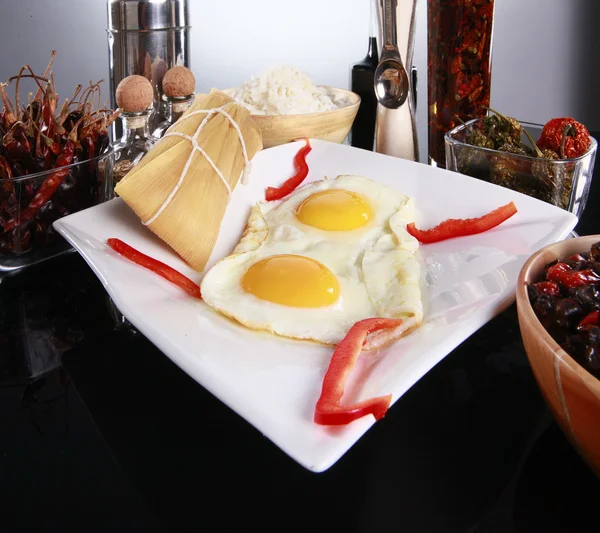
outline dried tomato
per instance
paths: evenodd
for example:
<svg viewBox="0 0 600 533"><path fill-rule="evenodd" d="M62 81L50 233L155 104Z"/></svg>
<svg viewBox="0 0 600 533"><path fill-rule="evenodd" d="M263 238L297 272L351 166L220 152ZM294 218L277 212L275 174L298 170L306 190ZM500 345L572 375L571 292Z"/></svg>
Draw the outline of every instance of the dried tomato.
<svg viewBox="0 0 600 533"><path fill-rule="evenodd" d="M545 294L553 296L560 296L560 287L556 282L552 281L544 281L533 284L533 286L539 294Z"/></svg>
<svg viewBox="0 0 600 533"><path fill-rule="evenodd" d="M596 284L600 283L600 277L591 269L586 269L586 270L562 272L558 274L558 282L567 288L571 289L591 284Z"/></svg>
<svg viewBox="0 0 600 533"><path fill-rule="evenodd" d="M591 138L588 130L584 125L572 118L554 118L546 123L543 129L537 144L540 149L550 149L561 155L561 157L574 158L581 156L588 150L591 144Z"/></svg>
<svg viewBox="0 0 600 533"><path fill-rule="evenodd" d="M564 273L572 270L572 267L565 263L559 261L553 265L548 268L546 274L546 279L549 281L560 282L560 276Z"/></svg>

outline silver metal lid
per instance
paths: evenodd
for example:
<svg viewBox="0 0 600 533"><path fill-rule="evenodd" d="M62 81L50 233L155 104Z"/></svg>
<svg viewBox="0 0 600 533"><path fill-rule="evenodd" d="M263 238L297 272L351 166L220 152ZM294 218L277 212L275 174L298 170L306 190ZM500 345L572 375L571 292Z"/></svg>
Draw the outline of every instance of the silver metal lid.
<svg viewBox="0 0 600 533"><path fill-rule="evenodd" d="M188 0L108 0L108 31L146 31L188 27Z"/></svg>

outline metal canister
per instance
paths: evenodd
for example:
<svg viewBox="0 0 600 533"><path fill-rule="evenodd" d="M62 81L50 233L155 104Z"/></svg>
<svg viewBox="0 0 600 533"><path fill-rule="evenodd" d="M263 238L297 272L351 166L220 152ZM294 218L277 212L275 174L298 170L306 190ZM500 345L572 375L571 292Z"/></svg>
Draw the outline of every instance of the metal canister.
<svg viewBox="0 0 600 533"><path fill-rule="evenodd" d="M122 79L133 74L142 75L149 79L154 88L154 110L153 125L158 124L163 118L161 103L162 89L162 80L166 71L173 66L180 65L190 68L188 0L107 0L109 58L111 105L115 108L115 89ZM121 132L115 131L117 137Z"/></svg>

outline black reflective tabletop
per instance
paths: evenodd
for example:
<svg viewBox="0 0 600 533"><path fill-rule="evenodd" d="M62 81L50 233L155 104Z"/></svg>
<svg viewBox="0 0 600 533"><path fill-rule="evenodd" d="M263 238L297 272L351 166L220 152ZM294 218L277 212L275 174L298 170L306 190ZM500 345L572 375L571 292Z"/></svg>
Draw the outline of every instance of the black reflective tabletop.
<svg viewBox="0 0 600 533"><path fill-rule="evenodd" d="M99 281L78 255L72 252L0 281L0 531L235 531L456 532L595 532L600 484L566 440L546 408L527 361L521 341L515 307L510 307L464 342L411 388L334 466L322 474L308 472L179 369L139 333L122 324ZM592 198L577 230L583 234L600 233L596 212L598 184L594 184Z"/></svg>

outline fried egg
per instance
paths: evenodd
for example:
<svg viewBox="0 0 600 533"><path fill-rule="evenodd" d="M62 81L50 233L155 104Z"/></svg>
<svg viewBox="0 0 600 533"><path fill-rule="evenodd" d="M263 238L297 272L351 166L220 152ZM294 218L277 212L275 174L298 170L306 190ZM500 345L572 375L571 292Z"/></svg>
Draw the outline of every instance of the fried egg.
<svg viewBox="0 0 600 533"><path fill-rule="evenodd" d="M413 220L414 209L412 199L385 185L361 176L342 175L334 179L308 183L281 200L257 203L251 211L246 228L239 243L231 255L219 261L206 274L201 285L203 300L213 308L252 329L263 330L287 337L310 340L334 345L340 342L354 323L364 318L377 317L403 318L402 326L393 331L383 331L370 338L365 348L372 348L399 336L420 323L423 314L420 290L420 267L415 255L419 242L407 233L406 225Z"/></svg>

